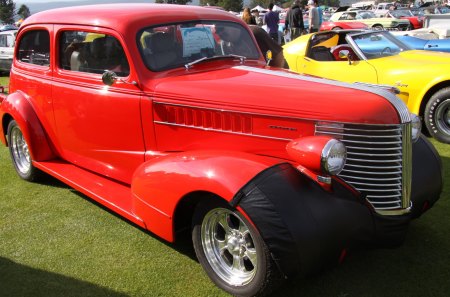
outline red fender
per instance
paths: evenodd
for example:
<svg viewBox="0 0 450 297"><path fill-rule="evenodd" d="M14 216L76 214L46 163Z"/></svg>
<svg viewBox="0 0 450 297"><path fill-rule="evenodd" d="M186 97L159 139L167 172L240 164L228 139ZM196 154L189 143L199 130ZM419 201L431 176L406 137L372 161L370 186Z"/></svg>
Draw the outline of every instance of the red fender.
<svg viewBox="0 0 450 297"><path fill-rule="evenodd" d="M184 196L195 191L203 191L213 193L228 201L247 183L259 173L269 167L283 162L283 160L239 152L205 151L191 151L193 152L176 153L156 158L141 165L134 174L131 187L134 198L134 213L144 221L148 229L159 236L171 242L174 238L173 229L173 217L177 205Z"/></svg>
<svg viewBox="0 0 450 297"><path fill-rule="evenodd" d="M4 99L1 105L0 114L2 120L1 131L2 142L6 144L5 134L8 132L4 131L3 122L6 114L9 114L18 124L21 129L25 139L28 144L33 161L45 161L54 158L54 155L49 145L45 132L31 104L21 92L17 92L12 94L11 94Z"/></svg>

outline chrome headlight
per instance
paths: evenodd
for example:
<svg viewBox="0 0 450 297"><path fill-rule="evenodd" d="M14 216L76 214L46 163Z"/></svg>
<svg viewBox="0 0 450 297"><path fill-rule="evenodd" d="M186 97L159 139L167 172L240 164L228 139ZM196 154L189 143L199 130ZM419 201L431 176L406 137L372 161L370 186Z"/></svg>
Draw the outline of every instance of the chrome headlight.
<svg viewBox="0 0 450 297"><path fill-rule="evenodd" d="M336 175L340 173L345 165L346 159L347 154L345 145L340 141L335 139L331 139L326 144L322 150L321 159L321 166L322 172L332 175Z"/></svg>
<svg viewBox="0 0 450 297"><path fill-rule="evenodd" d="M422 123L420 117L416 115L411 113L411 126L412 130L411 133L412 137L412 141L415 142L419 139L421 132Z"/></svg>

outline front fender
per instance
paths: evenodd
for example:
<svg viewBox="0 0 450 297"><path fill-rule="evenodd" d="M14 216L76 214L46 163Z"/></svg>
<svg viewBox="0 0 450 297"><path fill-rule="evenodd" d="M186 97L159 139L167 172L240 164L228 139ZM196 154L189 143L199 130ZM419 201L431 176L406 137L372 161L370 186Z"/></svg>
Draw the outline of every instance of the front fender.
<svg viewBox="0 0 450 297"><path fill-rule="evenodd" d="M240 152L206 151L193 151L189 152L175 153L146 162L139 167L134 174L131 187L133 196L133 212L144 221L148 229L164 239L172 242L174 238L173 231L173 216L177 205L181 199L190 193L200 191L213 193L229 202L241 188L259 173L269 167L283 162L282 160Z"/></svg>
<svg viewBox="0 0 450 297"><path fill-rule="evenodd" d="M54 157L53 152L50 147L44 130L31 104L24 94L20 92L15 92L6 97L1 104L0 115L2 120L1 129L1 139L4 144L7 145L5 136L8 123L7 122L8 118L7 115L11 116L18 124L30 149L30 153L34 161L43 161L51 159Z"/></svg>

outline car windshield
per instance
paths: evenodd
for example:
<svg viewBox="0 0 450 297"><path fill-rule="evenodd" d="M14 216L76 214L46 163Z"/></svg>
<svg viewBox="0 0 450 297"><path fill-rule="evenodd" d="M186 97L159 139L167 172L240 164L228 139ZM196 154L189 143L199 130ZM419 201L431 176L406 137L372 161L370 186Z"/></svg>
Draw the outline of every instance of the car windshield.
<svg viewBox="0 0 450 297"><path fill-rule="evenodd" d="M405 17L410 17L414 15L410 12L412 11L406 10L394 10L392 11L391 12L392 16L396 18Z"/></svg>
<svg viewBox="0 0 450 297"><path fill-rule="evenodd" d="M372 59L396 55L404 51L411 50L408 46L404 44L400 41L394 36L390 33L386 31L371 31L371 32L355 34L347 35L347 39L349 43L355 44L362 52L366 59Z"/></svg>
<svg viewBox="0 0 450 297"><path fill-rule="evenodd" d="M366 11L358 13L357 18L358 19L367 19L376 18L376 16L373 12L369 11Z"/></svg>
<svg viewBox="0 0 450 297"><path fill-rule="evenodd" d="M145 65L152 71L161 71L195 64L199 62L220 60L222 57L228 61L230 57L237 56L244 57L247 59L259 59L260 55L258 49L251 36L248 30L238 23L218 21L193 21L146 28L140 31L137 38L137 42Z"/></svg>

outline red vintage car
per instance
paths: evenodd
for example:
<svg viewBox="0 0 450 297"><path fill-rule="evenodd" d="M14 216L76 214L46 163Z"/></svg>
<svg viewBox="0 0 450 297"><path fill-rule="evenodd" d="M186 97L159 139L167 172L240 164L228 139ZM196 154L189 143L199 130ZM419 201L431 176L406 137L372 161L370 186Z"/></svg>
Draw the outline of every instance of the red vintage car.
<svg viewBox="0 0 450 297"><path fill-rule="evenodd" d="M335 21L337 22L329 21L325 21L321 24L320 31L338 30L341 29L369 29L369 28L366 24L359 22L343 22Z"/></svg>
<svg viewBox="0 0 450 297"><path fill-rule="evenodd" d="M416 16L408 9L397 9L399 10L395 10L389 11L387 12L386 17L401 19L406 19L410 21L411 26L410 30L423 28L423 26L424 16Z"/></svg>
<svg viewBox="0 0 450 297"><path fill-rule="evenodd" d="M339 258L348 249L362 246L391 247L402 243L409 222L431 207L439 197L442 186L440 159L433 147L420 133L420 122L394 94L382 88L359 84L354 85L299 75L280 69L268 67L251 31L241 20L224 11L199 7L156 4L119 4L63 8L36 13L25 20L18 33L10 79L9 94L0 97L0 139L9 149L17 173L23 180L34 181L43 173L52 175L134 223L173 243L180 233L190 230L198 259L208 275L219 287L234 295L249 296L264 294L281 284L280 280L310 273Z"/></svg>

